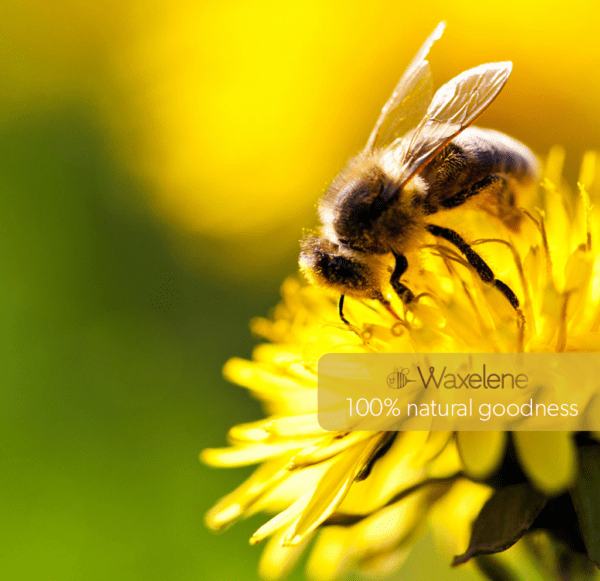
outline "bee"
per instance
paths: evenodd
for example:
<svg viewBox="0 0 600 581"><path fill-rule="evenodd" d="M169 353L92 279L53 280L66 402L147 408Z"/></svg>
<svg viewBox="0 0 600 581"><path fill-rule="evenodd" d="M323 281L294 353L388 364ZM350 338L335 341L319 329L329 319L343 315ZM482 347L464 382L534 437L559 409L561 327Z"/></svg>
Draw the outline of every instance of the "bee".
<svg viewBox="0 0 600 581"><path fill-rule="evenodd" d="M522 218L516 204L518 188L537 180L539 169L537 159L525 145L497 131L472 127L472 123L495 99L505 84L512 70L512 62L487 63L463 72L444 85L433 95L430 69L426 57L433 43L441 37L446 23L441 22L421 47L386 102L364 149L350 161L329 187L319 204L319 216L322 223L320 235L307 234L301 242L300 269L312 283L340 292L339 315L343 322L350 325L343 312L344 296L378 300L395 316L386 292L391 287L406 306L416 298L414 294L401 280L408 267L407 253L419 247L427 235L447 241L458 249L484 282L496 286L520 316L519 300L511 288L496 278L491 268L455 230L430 222L435 216L475 201L486 211L500 219L510 229L517 232Z"/></svg>

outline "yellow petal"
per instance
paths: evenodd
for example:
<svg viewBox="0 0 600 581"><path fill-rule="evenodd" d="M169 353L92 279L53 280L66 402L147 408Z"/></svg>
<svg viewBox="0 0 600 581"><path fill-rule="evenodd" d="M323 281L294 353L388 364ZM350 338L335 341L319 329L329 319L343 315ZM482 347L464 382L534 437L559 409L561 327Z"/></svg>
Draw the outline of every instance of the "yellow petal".
<svg viewBox="0 0 600 581"><path fill-rule="evenodd" d="M414 462L414 458L425 440L428 432L404 432L398 434L390 449L385 455L376 462L368 478L360 482L355 482L350 489L340 508L344 512L355 514L367 514L378 509L395 495L422 480L424 471L422 467Z"/></svg>
<svg viewBox="0 0 600 581"><path fill-rule="evenodd" d="M250 544L257 544L284 526L298 518L303 512L310 501L315 491L316 486L307 492L285 510L281 512L259 528L250 539Z"/></svg>
<svg viewBox="0 0 600 581"><path fill-rule="evenodd" d="M429 499L427 488L423 488L400 501L375 513L356 525L356 535L355 546L365 554L373 550L387 551L397 546L412 533L422 520L425 515L427 504Z"/></svg>
<svg viewBox="0 0 600 581"><path fill-rule="evenodd" d="M253 350L252 357L255 361L268 364L273 364L285 368L289 365L302 360L301 351L296 347L292 347L275 343L264 343L256 346Z"/></svg>
<svg viewBox="0 0 600 581"><path fill-rule="evenodd" d="M442 452L449 442L452 437L452 432L446 431L438 431L434 432L429 432L427 439L420 451L415 455L415 462L420 465L424 465L428 463Z"/></svg>
<svg viewBox="0 0 600 581"><path fill-rule="evenodd" d="M528 251L523 261L523 267L530 290L529 296L534 297L539 296L539 292L543 285L543 281L545 274L543 262L543 253L539 246L532 246Z"/></svg>
<svg viewBox="0 0 600 581"><path fill-rule="evenodd" d="M289 506L309 490L317 486L318 483L332 462L331 460L296 471L291 472L285 467L286 477L279 482L256 502L251 509L252 513L261 512L269 514L275 514L285 509Z"/></svg>
<svg viewBox="0 0 600 581"><path fill-rule="evenodd" d="M260 578L266 581L275 581L286 578L297 562L306 546L306 542L294 547L283 547L282 540L283 533L272 537L267 544L261 556L259 563L258 570Z"/></svg>
<svg viewBox="0 0 600 581"><path fill-rule="evenodd" d="M444 449L441 454L440 454L431 460L426 467L426 472L429 478L448 478L460 472L463 467L463 463L458 452L457 446L455 441L451 441Z"/></svg>
<svg viewBox="0 0 600 581"><path fill-rule="evenodd" d="M386 553L376 553L368 556L359 562L359 572L366 577L383 579L390 578L394 572L405 562L408 557L410 552L410 548L399 548Z"/></svg>
<svg viewBox="0 0 600 581"><path fill-rule="evenodd" d="M311 533L325 520L330 516L341 502L347 493L359 468L362 464L378 446L382 437L376 435L369 441L360 443L341 454L339 459L329 468L321 480L309 503L298 520L285 535L284 544L296 545Z"/></svg>
<svg viewBox="0 0 600 581"><path fill-rule="evenodd" d="M282 458L264 464L260 467L238 488L223 498L207 513L205 520L208 527L214 530L222 530L246 514L247 510L260 498L284 478L289 473L284 469L287 458Z"/></svg>
<svg viewBox="0 0 600 581"><path fill-rule="evenodd" d="M248 361L237 358L232 358L225 365L223 369L224 376L230 381L259 393L269 393L273 391L292 391L303 390L307 387L306 382L300 380L296 378L288 377L277 372L277 370L271 369L266 365Z"/></svg>
<svg viewBox="0 0 600 581"><path fill-rule="evenodd" d="M459 432L457 435L457 445L460 456L465 466L465 471L471 476L477 479L483 478L489 475L499 464L504 453L507 437L505 432L491 431L485 432Z"/></svg>
<svg viewBox="0 0 600 581"><path fill-rule="evenodd" d="M302 450L292 458L289 467L290 471L301 467L316 464L343 452L352 446L362 441L373 437L372 433L357 431L344 434L338 434L323 439L312 446Z"/></svg>
<svg viewBox="0 0 600 581"><path fill-rule="evenodd" d="M321 427L318 422L318 413L311 413L309 414L289 416L279 418L271 419L268 423L265 429L272 434L285 437L291 437L322 436L329 433Z"/></svg>
<svg viewBox="0 0 600 581"><path fill-rule="evenodd" d="M266 430L266 427L269 421L268 419L238 425L231 428L228 434L228 439L231 443L260 442L269 438L269 434Z"/></svg>
<svg viewBox="0 0 600 581"><path fill-rule="evenodd" d="M564 293L570 293L584 294L587 288L592 273L593 265L593 260L591 254L587 250L579 248L569 256L565 269L565 280Z"/></svg>
<svg viewBox="0 0 600 581"><path fill-rule="evenodd" d="M204 463L215 466L227 467L248 465L260 462L280 455L293 450L299 450L310 445L314 444L314 438L309 440L296 440L284 441L271 444L255 443L224 448L206 449L200 454L200 458Z"/></svg>
<svg viewBox="0 0 600 581"><path fill-rule="evenodd" d="M540 491L550 495L560 494L572 485L576 479L578 467L576 446L572 434L568 432L553 431L555 432L515 432L513 435L520 463L528 477Z"/></svg>
<svg viewBox="0 0 600 581"><path fill-rule="evenodd" d="M351 541L351 530L345 527L332 527L327 528L320 533L308 559L306 570L308 578L315 581L334 581L340 577L346 570L353 553L353 549Z"/></svg>
<svg viewBox="0 0 600 581"><path fill-rule="evenodd" d="M459 554L465 551L468 547L471 534L471 525L492 493L492 488L463 479L458 481L437 503L431 515L433 525L432 529L437 541L451 554Z"/></svg>

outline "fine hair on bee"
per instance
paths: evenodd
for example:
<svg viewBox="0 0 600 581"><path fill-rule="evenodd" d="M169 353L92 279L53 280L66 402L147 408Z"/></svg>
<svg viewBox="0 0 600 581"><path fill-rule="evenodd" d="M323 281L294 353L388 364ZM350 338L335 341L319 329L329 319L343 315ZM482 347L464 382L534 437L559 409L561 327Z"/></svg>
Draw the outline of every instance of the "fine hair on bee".
<svg viewBox="0 0 600 581"><path fill-rule="evenodd" d="M405 304L410 304L416 296L401 279L409 267L406 254L422 246L427 235L446 241L460 252L484 282L494 286L503 294L522 320L518 297L510 287L496 277L490 266L455 230L436 223L436 215L457 210L471 200L477 201L479 207L501 221L508 230L519 231L522 214L516 206L520 190L538 179L540 165L532 152L520 142L498 131L473 127L472 123L492 102L504 86L512 70L511 62L489 63L472 68L456 76L433 94L430 70L426 57L433 43L441 37L445 26L442 21L427 39L401 78L383 109L363 150L351 159L329 187L319 203L320 232L306 235L302 241L299 262L301 270L312 283L332 289L340 294L339 315L343 322L350 325L343 312L344 296L377 300L398 318L387 296L392 289Z"/></svg>

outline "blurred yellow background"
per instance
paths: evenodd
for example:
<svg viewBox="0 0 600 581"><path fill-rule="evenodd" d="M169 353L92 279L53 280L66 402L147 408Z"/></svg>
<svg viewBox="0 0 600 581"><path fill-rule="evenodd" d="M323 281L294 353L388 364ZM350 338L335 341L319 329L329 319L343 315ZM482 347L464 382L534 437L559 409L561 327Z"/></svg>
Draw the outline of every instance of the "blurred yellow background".
<svg viewBox="0 0 600 581"><path fill-rule="evenodd" d="M585 148L596 148L600 131L597 105L600 101L599 11L596 3L522 2L412 2L196 2L26 3L9 1L3 9L4 30L0 62L4 72L1 90L3 118L34 108L52 108L68 96L82 98L95 107L101 127L116 158L151 190L148 200L155 214L179 231L205 239L208 249L201 249L186 236L175 245L191 264L207 267L232 280L261 279L284 261L292 268L302 227L315 225L314 203L347 158L361 148L379 111L407 63L440 18L448 21L447 31L430 55L435 82L438 86L462 70L493 60L513 60L514 72L501 96L479 122L519 137L543 156L554 143L566 146L573 165Z"/></svg>
<svg viewBox="0 0 600 581"><path fill-rule="evenodd" d="M5 336L2 343L2 438L7 469L3 483L4 552L12 553L11 578L119 579L253 579L258 552L244 544L260 517L218 538L203 531L202 512L243 478L246 473L216 473L198 465L196 454L204 446L222 444L227 426L261 414L243 392L220 379L220 368L229 355L249 356L252 342L246 327L249 316L263 314L276 300L279 282L295 269L302 228L316 226L315 204L329 181L364 144L382 106L413 54L439 21L447 20L448 29L429 54L436 87L467 68L486 62L512 59L515 68L507 86L479 122L516 136L543 156L555 143L567 147L566 175L574 185L582 152L600 143L600 10L596 2L448 2L250 1L53 2L4 0L0 9L0 259ZM410 578L421 579L418 566Z"/></svg>

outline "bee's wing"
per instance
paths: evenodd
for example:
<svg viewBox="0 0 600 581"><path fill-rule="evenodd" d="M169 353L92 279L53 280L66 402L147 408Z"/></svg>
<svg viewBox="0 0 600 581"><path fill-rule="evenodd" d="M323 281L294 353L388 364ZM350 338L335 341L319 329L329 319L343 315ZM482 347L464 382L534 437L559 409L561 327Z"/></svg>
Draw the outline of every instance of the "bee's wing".
<svg viewBox="0 0 600 581"><path fill-rule="evenodd" d="M423 119L402 145L400 156L402 162L400 181L403 185L423 168L444 146L469 125L485 110L496 97L505 84L512 69L512 62L501 62L481 65L462 73L441 87L436 93Z"/></svg>
<svg viewBox="0 0 600 581"><path fill-rule="evenodd" d="M432 83L428 61L425 58L434 42L440 38L445 28L445 22L440 22L433 32L424 43L397 84L391 96L385 104L368 140L365 151L372 151L377 148L383 147L416 126L417 122L422 118L431 100L432 94Z"/></svg>

